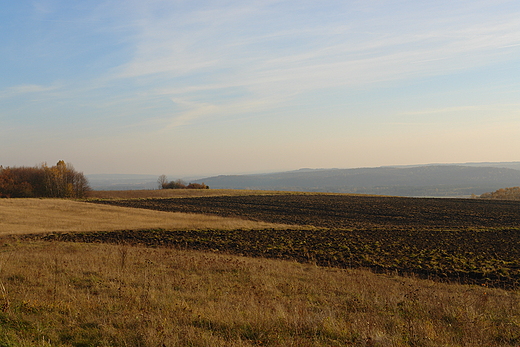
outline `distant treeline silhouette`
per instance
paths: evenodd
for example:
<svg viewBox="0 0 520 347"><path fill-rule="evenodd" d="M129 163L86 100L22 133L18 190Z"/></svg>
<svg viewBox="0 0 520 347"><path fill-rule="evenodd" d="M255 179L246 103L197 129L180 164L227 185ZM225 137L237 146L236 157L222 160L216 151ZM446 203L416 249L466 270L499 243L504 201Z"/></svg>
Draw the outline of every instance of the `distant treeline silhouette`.
<svg viewBox="0 0 520 347"><path fill-rule="evenodd" d="M61 160L54 166L48 167L45 163L35 167L5 167L0 166L0 197L7 198L51 197L66 198L81 198L85 196L87 192L91 190L88 181L82 173L75 170L72 165Z"/></svg>
<svg viewBox="0 0 520 347"><path fill-rule="evenodd" d="M173 181L168 182L166 176L164 175L160 175L157 181L159 189L209 189L209 186L205 185L202 181L202 183L187 183L184 181L180 179Z"/></svg>
<svg viewBox="0 0 520 347"><path fill-rule="evenodd" d="M487 193L480 195L480 198L487 199L492 199L513 200L520 200L520 187L512 187L508 188L505 188L499 189L493 192Z"/></svg>

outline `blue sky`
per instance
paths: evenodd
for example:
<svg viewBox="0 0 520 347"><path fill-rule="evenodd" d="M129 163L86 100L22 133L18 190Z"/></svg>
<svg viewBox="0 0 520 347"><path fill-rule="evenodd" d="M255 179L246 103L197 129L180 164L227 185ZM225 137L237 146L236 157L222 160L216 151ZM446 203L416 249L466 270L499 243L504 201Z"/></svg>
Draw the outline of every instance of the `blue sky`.
<svg viewBox="0 0 520 347"><path fill-rule="evenodd" d="M305 1L223 1L101 0L89 1L53 0L21 1L2 1L0 19L0 164L7 166L32 166L42 162L53 164L62 158L84 173L117 173L166 174L176 177L280 171L304 168L347 168L385 165L520 160L520 3L516 1L384 1Z"/></svg>

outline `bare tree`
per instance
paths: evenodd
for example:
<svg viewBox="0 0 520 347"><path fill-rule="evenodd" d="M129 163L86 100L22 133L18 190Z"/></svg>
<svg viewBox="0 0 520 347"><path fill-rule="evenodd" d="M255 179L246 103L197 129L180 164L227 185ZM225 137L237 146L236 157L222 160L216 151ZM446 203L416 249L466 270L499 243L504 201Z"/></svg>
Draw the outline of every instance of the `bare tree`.
<svg viewBox="0 0 520 347"><path fill-rule="evenodd" d="M159 190L160 189L164 189L167 183L167 176L163 174L164 175L160 175L157 181Z"/></svg>

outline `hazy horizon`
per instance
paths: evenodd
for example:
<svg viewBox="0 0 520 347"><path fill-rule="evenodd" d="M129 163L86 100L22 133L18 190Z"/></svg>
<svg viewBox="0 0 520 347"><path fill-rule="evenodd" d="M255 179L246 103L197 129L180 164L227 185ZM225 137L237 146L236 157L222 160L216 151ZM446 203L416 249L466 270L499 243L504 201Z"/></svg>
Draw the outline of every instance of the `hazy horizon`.
<svg viewBox="0 0 520 347"><path fill-rule="evenodd" d="M10 1L2 5L0 28L5 33L0 39L0 166L30 166L45 162L53 164L62 159L86 174L165 174L182 177L288 171L303 168L347 168L440 163L511 162L520 160L520 2L503 0L418 2L414 1L214 1L150 1L95 0L81 3L69 0Z"/></svg>
<svg viewBox="0 0 520 347"><path fill-rule="evenodd" d="M184 179L200 179L218 176L227 176L256 175L271 174L302 171L305 170L315 171L322 170L340 170L363 169L396 168L404 168L428 166L470 166L508 168L520 170L520 161L512 161L510 162L478 162L456 163L436 163L420 164L398 165L390 165L366 167L357 167L313 168L305 167L301 168L279 171L278 170L270 171L243 172L223 173L216 173L208 175L193 175L179 176L174 173L137 173L133 174L123 173L105 173L101 172L95 173L84 173L88 176L101 176L105 175L126 176L130 176L127 178L132 178L132 176L157 177L164 174L169 180Z"/></svg>

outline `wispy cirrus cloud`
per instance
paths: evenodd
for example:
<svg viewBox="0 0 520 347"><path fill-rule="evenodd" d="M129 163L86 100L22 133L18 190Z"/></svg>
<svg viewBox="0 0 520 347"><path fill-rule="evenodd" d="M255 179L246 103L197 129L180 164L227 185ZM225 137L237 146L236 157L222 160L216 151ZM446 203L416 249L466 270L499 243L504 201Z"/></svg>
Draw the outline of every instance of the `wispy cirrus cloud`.
<svg viewBox="0 0 520 347"><path fill-rule="evenodd" d="M183 81L185 89L198 87L209 88L222 85L240 85L249 88L280 82L287 91L345 85L444 73L459 69L466 69L488 63L495 59L506 59L515 53L515 49L520 42L520 24L510 15L491 16L486 22L471 23L463 16L444 19L442 26L436 25L437 19L433 16L420 23L410 23L404 29L398 25L398 13L391 17L384 17L376 8L367 11L382 21L374 27L349 17L348 13L338 14L334 23L328 24L323 21L307 23L291 22L289 17L287 25L280 24L281 18L268 19L276 10L257 3L253 6L235 4L234 12L227 8L221 9L197 10L179 15L174 11L166 12L160 20L145 18L140 22L141 32L134 37L136 50L130 61L119 67L119 76L136 78L146 76L161 79L189 76L194 78ZM189 25L198 25L188 30Z"/></svg>
<svg viewBox="0 0 520 347"><path fill-rule="evenodd" d="M489 14L484 21L475 22L460 8L446 17L445 10L435 7L432 14L408 12L407 8L387 14L373 2L371 7L361 3L348 6L338 6L338 11L330 16L330 22L320 17L319 6L311 3L303 3L295 9L296 15L280 16L289 9L284 2L227 3L214 5L207 3L199 7L192 7L177 3L170 5L160 2L143 2L133 15L134 34L129 41L134 48L129 60L112 70L113 78L133 81L144 86L149 85L148 95L159 95L170 98L180 98L192 102L180 114L176 113L171 124L186 124L199 118L226 113L217 111L225 109L246 112L248 103L267 109L287 102L296 96L326 88L365 88L371 84L440 75L473 68L510 59L520 50L520 25L513 13ZM225 89L240 90L239 96L216 102Z"/></svg>
<svg viewBox="0 0 520 347"><path fill-rule="evenodd" d="M9 98L25 94L43 93L53 91L60 89L60 86L47 86L31 84L26 85L20 85L12 87L7 88L0 92L0 98Z"/></svg>

